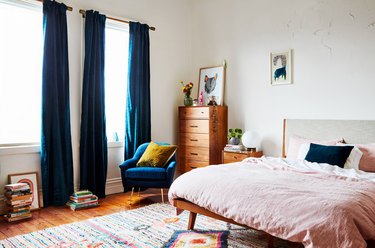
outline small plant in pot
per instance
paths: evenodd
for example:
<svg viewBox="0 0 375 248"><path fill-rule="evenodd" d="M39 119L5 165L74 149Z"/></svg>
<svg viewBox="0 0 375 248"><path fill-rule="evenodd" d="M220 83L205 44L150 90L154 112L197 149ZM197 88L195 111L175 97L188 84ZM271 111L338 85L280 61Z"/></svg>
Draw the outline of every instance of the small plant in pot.
<svg viewBox="0 0 375 248"><path fill-rule="evenodd" d="M229 144L234 145L238 145L240 143L240 139L241 139L243 132L242 134L242 129L238 128L234 128L236 129L229 129L228 132L228 136Z"/></svg>

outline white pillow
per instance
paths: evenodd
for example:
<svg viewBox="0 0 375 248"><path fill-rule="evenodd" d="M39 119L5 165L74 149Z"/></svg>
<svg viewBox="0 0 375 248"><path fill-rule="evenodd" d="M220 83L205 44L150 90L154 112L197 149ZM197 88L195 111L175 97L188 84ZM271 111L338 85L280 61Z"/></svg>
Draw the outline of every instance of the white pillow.
<svg viewBox="0 0 375 248"><path fill-rule="evenodd" d="M358 147L354 146L348 158L347 159L345 164L344 165L344 169L349 169L353 168L357 170L359 170L359 163L363 154L361 150ZM342 146L353 146L353 145L350 144L338 143L335 145Z"/></svg>
<svg viewBox="0 0 375 248"><path fill-rule="evenodd" d="M301 144L298 152L297 159L303 160L305 159L308 152L310 148L310 143L304 143L306 144Z"/></svg>

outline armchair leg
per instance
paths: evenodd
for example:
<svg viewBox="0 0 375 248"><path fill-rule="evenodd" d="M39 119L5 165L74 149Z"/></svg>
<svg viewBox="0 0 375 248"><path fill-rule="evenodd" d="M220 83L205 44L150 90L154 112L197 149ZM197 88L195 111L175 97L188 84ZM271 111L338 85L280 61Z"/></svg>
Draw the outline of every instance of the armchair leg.
<svg viewBox="0 0 375 248"><path fill-rule="evenodd" d="M161 188L161 193L162 203L164 203L164 195L163 188Z"/></svg>
<svg viewBox="0 0 375 248"><path fill-rule="evenodd" d="M129 205L133 204L132 203L132 198L134 191L134 187L132 187L132 191L130 197Z"/></svg>

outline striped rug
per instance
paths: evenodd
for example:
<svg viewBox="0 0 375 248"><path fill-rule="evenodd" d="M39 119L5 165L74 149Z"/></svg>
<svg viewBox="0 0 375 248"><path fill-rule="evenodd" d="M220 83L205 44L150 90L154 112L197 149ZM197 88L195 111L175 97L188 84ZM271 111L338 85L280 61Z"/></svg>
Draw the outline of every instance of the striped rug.
<svg viewBox="0 0 375 248"><path fill-rule="evenodd" d="M174 207L168 204L154 204L141 208L117 213L70 224L63 225L23 235L17 236L0 241L0 247L52 247L76 248L87 247L140 247L144 248L165 247L176 233L180 233L186 230L188 218L188 213L185 211L182 215L176 216ZM258 248L267 246L267 238L264 234L203 216L199 215L196 220L195 229L200 230L196 233L201 235L206 231L222 231L227 233L224 247L253 247ZM274 247L291 247L288 242L280 240L275 240ZM201 246L197 245L196 247L214 247L212 246Z"/></svg>

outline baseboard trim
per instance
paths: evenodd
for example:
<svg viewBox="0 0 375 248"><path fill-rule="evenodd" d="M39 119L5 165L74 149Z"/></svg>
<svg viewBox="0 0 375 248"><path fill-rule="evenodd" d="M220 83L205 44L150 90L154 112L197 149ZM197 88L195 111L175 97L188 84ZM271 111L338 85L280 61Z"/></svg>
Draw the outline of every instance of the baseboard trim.
<svg viewBox="0 0 375 248"><path fill-rule="evenodd" d="M113 178L107 179L106 184L106 195L114 194L116 193L120 193L124 191L123 184L122 186L122 181L121 177L117 177L119 178Z"/></svg>

